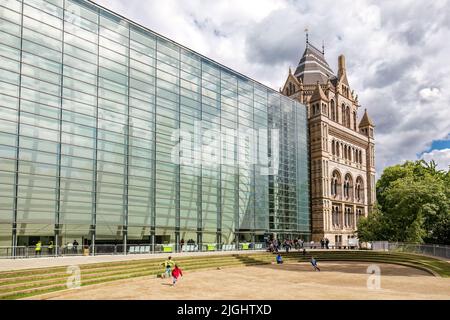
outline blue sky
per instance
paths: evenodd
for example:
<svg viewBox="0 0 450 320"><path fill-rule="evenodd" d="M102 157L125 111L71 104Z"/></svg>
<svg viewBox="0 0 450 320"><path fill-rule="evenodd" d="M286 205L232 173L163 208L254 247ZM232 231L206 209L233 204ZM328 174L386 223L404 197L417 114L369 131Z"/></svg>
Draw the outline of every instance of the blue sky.
<svg viewBox="0 0 450 320"><path fill-rule="evenodd" d="M450 0L421 1L327 0L245 0L186 0L95 0L100 4L227 66L275 89L283 85L290 67L295 68L305 47L304 27L310 29L310 42L320 47L325 41L325 56L332 69L336 72L338 54L346 55L347 73L351 88L359 97L362 108L359 113L360 118L365 107L376 124L376 165L378 176L386 166L420 158L436 161L440 168L447 168L450 163L450 40Z"/></svg>
<svg viewBox="0 0 450 320"><path fill-rule="evenodd" d="M450 148L450 132L449 134L449 139L443 140L438 140L432 141L431 147L427 150L426 150L422 153L425 153L429 152L433 150L439 150L446 149Z"/></svg>

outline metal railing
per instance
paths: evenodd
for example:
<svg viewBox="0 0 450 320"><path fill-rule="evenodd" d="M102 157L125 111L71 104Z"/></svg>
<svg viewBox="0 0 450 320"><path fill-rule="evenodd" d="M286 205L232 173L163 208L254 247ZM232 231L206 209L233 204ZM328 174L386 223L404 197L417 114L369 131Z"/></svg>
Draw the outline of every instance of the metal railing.
<svg viewBox="0 0 450 320"><path fill-rule="evenodd" d="M414 253L433 256L448 259L450 259L450 246L446 245L428 244L411 244L407 243L389 242L387 245L387 251L396 252L405 252Z"/></svg>
<svg viewBox="0 0 450 320"><path fill-rule="evenodd" d="M229 251L264 250L268 249L266 243L248 243L244 242L237 244L222 244L214 243L192 244L177 244L173 243L165 244L130 244L126 245L120 244L98 244L87 246L78 245L78 246L69 245L59 246L44 246L38 247L34 246L0 247L0 258L33 258L46 257L77 256L113 255L144 254L166 253L187 252L200 252L223 251Z"/></svg>

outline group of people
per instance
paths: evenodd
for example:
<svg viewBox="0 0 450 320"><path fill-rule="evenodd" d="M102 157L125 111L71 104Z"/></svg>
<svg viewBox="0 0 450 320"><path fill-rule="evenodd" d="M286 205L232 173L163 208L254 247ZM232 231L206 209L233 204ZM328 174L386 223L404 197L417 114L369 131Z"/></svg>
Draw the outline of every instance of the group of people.
<svg viewBox="0 0 450 320"><path fill-rule="evenodd" d="M187 245L195 245L195 241L192 239L190 239L187 241ZM182 250L185 243L185 241L186 240L182 239L180 241L180 249Z"/></svg>
<svg viewBox="0 0 450 320"><path fill-rule="evenodd" d="M39 240L35 245L35 255L39 255L40 256L42 252L42 242ZM54 247L53 241L49 241L48 246L47 244L48 255L53 255Z"/></svg>
<svg viewBox="0 0 450 320"><path fill-rule="evenodd" d="M73 252L71 253L75 254L79 251L78 250L79 243L75 240L74 239L73 243L67 242L63 248L63 253L68 253ZM35 245L35 255L42 255L42 242L39 240ZM49 241L48 245L47 246L48 255L53 255L54 251L54 245L53 241Z"/></svg>
<svg viewBox="0 0 450 320"><path fill-rule="evenodd" d="M183 276L183 275L182 271L172 259L170 255L167 260L162 263L163 267L164 265L165 270L161 277L164 278L172 276L172 286L175 286L176 283L179 278Z"/></svg>
<svg viewBox="0 0 450 320"><path fill-rule="evenodd" d="M268 247L267 251L270 252L278 252L283 247L286 251L287 252L292 249L299 249L299 250L304 248L304 240L302 239L295 238L294 240L288 239L286 239L282 242L277 239L270 240L269 239L267 248Z"/></svg>
<svg viewBox="0 0 450 320"><path fill-rule="evenodd" d="M296 238L292 240L290 239L286 239L282 242L277 239L270 240L268 241L267 250L269 252L277 252L281 250L283 247L286 252L288 252L292 249L296 249L299 250L304 249L304 247L309 245L305 245L305 241L301 238ZM329 239L324 237L320 241L320 245L321 249L329 249ZM314 249L316 248L314 240L309 243L310 248Z"/></svg>
<svg viewBox="0 0 450 320"><path fill-rule="evenodd" d="M324 237L324 239L323 237L320 241L321 247L321 249L329 249L329 239Z"/></svg>

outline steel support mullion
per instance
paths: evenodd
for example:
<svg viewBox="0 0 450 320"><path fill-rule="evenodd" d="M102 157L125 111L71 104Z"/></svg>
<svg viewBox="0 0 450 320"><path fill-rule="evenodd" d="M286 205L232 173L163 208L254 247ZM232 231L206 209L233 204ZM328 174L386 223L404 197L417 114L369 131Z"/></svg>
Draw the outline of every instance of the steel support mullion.
<svg viewBox="0 0 450 320"><path fill-rule="evenodd" d="M180 240L180 217L181 217L180 213L181 207L180 209L181 188L180 184L181 182L180 175L181 171L180 156L180 150L178 150L178 164L176 164L176 182L175 211L175 249L177 252L181 249L179 248ZM178 78L179 82L178 89L178 108L177 112L178 130L179 134L177 143L180 148L181 136L180 138L181 133L180 128L181 130L181 125L180 121L181 117L181 85L180 81L181 77L181 53L178 49L178 64L179 68L178 73Z"/></svg>
<svg viewBox="0 0 450 320"><path fill-rule="evenodd" d="M252 173L253 179L253 223L252 240L251 242L255 243L256 220L256 171L257 167L258 149L258 132L255 127L255 87L253 82L252 84L253 88L252 103L252 119L253 133L252 131L253 136L251 141L253 141L253 146L251 146L253 151L251 154L253 155L253 159L251 160L256 160L256 162L252 164L253 168L253 175Z"/></svg>
<svg viewBox="0 0 450 320"><path fill-rule="evenodd" d="M235 168L236 172L235 179L236 183L235 184L235 228L234 232L236 249L239 250L239 241L240 219L239 215L240 209L239 205L240 195L240 145L239 147L240 140L240 136L239 132L240 128L239 117L239 81L236 77L236 123L237 127L235 139L235 145L236 149L235 156Z"/></svg>
<svg viewBox="0 0 450 320"><path fill-rule="evenodd" d="M150 231L150 237L153 252L155 248L156 236L156 162L156 152L157 140L156 136L157 118L156 116L157 112L157 103L156 99L157 93L157 77L155 71L154 92L154 99L153 122L153 126L152 157L152 188L150 191L151 196ZM156 37L155 42L155 49L154 53L155 61L155 70L156 68L156 60L158 44L158 40Z"/></svg>
<svg viewBox="0 0 450 320"><path fill-rule="evenodd" d="M222 131L221 112L222 114L221 106L222 74L220 69L219 78L219 104L220 108L219 113L219 127L218 144L217 142L218 147L218 151L217 153L219 158L217 163L218 167L218 173L219 177L217 185L218 194L217 199L217 230L216 239L217 247L215 248L221 249L222 237L222 159L223 161L222 154Z"/></svg>
<svg viewBox="0 0 450 320"><path fill-rule="evenodd" d="M124 179L124 196L123 203L124 217L123 236L124 254L128 253L127 252L128 228L129 217L128 206L129 201L128 196L129 172L129 155L130 151L129 144L130 111L129 113L130 103L130 64L131 48L130 50L131 42L131 29L129 24L128 29L128 81L127 100L127 104L126 113L127 121L125 129L125 156Z"/></svg>
<svg viewBox="0 0 450 320"><path fill-rule="evenodd" d="M18 196L18 186L19 174L18 176L19 168L19 157L20 135L20 124L21 102L21 94L22 72L23 40L23 15L24 5L23 0L21 2L21 28L20 35L21 33L20 54L20 67L18 101L19 101L18 105L17 118L16 143L15 171L14 182L13 206L12 229L12 256L15 257L16 255L17 239L17 218Z"/></svg>
<svg viewBox="0 0 450 320"><path fill-rule="evenodd" d="M202 201L203 197L203 182L202 178L203 174L202 172L203 166L202 162L203 160L202 135L203 136L203 99L202 95L203 83L203 60L200 61L200 126L194 125L194 138L199 144L194 143L194 149L196 145L199 149L199 154L195 156L200 156L199 166L197 200L197 239L198 247L201 252L202 246L203 241L202 232L203 219L202 215L203 211ZM199 159L195 159L194 162Z"/></svg>
<svg viewBox="0 0 450 320"><path fill-rule="evenodd" d="M93 187L92 196L93 200L92 205L93 205L92 209L91 226L90 225L91 238L92 254L95 255L96 228L97 218L97 171L98 163L97 165L98 157L98 129L99 123L98 123L99 89L99 60L100 26L100 13L101 12L97 11L98 14L97 19L97 26L98 24L97 33L97 89L97 103L95 109L95 118L96 124L94 142L94 148L93 171Z"/></svg>
<svg viewBox="0 0 450 320"><path fill-rule="evenodd" d="M60 100L59 125L58 150L57 148L57 170L56 193L56 199L55 222L55 228L54 232L55 236L55 254L58 255L58 248L60 231L61 227L60 224L61 192L61 163L62 141L62 125L63 103L63 99L64 63L64 47L65 39L64 35L65 27L65 1L63 4L63 12L62 23L63 21L62 30L62 40L61 63L61 68L60 91Z"/></svg>

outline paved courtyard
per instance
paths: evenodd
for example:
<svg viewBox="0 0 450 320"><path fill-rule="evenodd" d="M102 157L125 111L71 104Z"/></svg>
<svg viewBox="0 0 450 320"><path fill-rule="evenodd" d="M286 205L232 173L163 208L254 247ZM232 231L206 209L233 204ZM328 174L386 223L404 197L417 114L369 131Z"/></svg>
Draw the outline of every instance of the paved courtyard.
<svg viewBox="0 0 450 320"><path fill-rule="evenodd" d="M349 262L324 262L318 264L322 272L314 272L310 264L304 263L277 265L269 265L233 268L225 268L216 270L185 272L184 276L175 287L170 286L170 279L161 279L153 277L143 277L84 287L28 298L32 299L188 299L211 299L215 300L226 299L249 299L253 300L272 299L422 299L450 299L450 279L435 277L421 270L397 265L379 264L381 271L381 290L368 290L367 285L367 280L369 276L366 272L369 263Z"/></svg>

